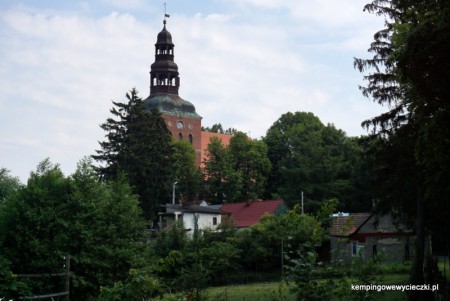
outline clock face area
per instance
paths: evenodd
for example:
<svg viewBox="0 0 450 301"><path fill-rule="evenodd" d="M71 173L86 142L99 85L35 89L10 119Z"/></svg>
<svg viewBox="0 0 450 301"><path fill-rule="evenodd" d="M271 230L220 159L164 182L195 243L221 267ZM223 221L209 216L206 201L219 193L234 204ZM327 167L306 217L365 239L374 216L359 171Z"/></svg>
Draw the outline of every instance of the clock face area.
<svg viewBox="0 0 450 301"><path fill-rule="evenodd" d="M184 123L181 121L177 121L177 128L179 129L183 129L184 127Z"/></svg>

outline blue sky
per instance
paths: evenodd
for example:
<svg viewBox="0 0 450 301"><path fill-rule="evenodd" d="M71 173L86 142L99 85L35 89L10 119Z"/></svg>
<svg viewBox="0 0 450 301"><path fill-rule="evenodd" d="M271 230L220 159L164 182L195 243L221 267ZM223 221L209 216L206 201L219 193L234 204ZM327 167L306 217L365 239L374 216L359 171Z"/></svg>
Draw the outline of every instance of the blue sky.
<svg viewBox="0 0 450 301"><path fill-rule="evenodd" d="M264 136L268 128L285 112L311 111L325 123L331 123L351 136L366 134L360 125L363 120L379 114L384 109L362 96L358 88L362 82L362 75L353 68L353 57L368 57L367 49L375 32L383 26L383 19L363 12L364 2L353 0L217 0L205 1L167 0L168 29L172 34L175 45L175 60L178 65L181 79L180 96L192 102L203 119L202 124L206 126L221 122L224 127L233 127L248 133L253 138ZM154 45L157 33L161 30L164 11L163 1L157 0L28 1L12 0L0 0L0 165L25 182L29 174L40 161L48 157L55 163L59 163L66 174L72 173L81 157L93 154L104 134L99 125L108 118L112 100L124 101L126 92L135 86L143 99L149 95L149 68L154 59Z"/></svg>

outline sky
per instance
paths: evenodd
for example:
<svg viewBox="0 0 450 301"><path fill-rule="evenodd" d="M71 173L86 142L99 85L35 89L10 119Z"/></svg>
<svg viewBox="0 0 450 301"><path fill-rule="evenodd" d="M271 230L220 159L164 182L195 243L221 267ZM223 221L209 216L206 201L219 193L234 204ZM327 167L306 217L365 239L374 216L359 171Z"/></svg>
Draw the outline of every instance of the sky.
<svg viewBox="0 0 450 301"><path fill-rule="evenodd" d="M367 51L375 33L383 27L384 19L362 11L365 1L349 0L167 0L167 29L171 32L175 48L174 52L181 79L179 94L184 99L192 102L203 119L202 126L210 126L219 122L226 128L232 127L244 132L253 138L261 138L275 121L284 113L297 111L312 112L325 124L331 123L351 136L368 134L361 126L362 121L383 112L384 108L362 96L357 86L364 85L363 75L353 68L354 57L360 58L371 57ZM40 161L46 158L59 165L66 175L73 173L79 160L96 152L105 134L99 126L110 116L111 101L126 102L125 94L135 86L144 100L149 94L150 66L154 61L154 46L157 34L163 28L164 0L92 0L88 1L32 0L0 0L0 167L6 168L24 183Z"/></svg>

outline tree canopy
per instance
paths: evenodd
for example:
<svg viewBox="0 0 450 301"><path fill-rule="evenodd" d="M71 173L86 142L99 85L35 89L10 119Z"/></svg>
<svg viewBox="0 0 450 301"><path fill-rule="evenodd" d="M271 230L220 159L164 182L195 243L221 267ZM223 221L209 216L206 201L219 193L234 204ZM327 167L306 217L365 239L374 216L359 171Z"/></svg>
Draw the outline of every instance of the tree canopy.
<svg viewBox="0 0 450 301"><path fill-rule="evenodd" d="M142 218L142 212L139 207L137 199L122 176L111 182L101 182L88 160L81 161L75 173L69 177L65 177L58 166L53 164L48 160L44 160L39 165L36 171L32 172L27 184L9 199L0 205L0 248L9 265L11 272L24 274L31 273L42 274L63 272L64 256L71 255L71 300L89 300L95 298L101 285L109 285L124 278L131 266L141 264L145 225ZM29 281L25 284L33 294L42 294L61 291L64 286L60 282L46 280L45 282ZM13 291L10 296L1 296L16 298Z"/></svg>
<svg viewBox="0 0 450 301"><path fill-rule="evenodd" d="M251 140L248 136L241 132L237 132L230 140L229 146L224 146L219 138L213 136L206 150L207 158L204 162L205 183L206 189L206 196L216 203L229 202L237 202L249 199L256 199L262 197L270 169L270 162L267 156L267 147L263 141Z"/></svg>
<svg viewBox="0 0 450 301"><path fill-rule="evenodd" d="M269 129L263 141L267 144L269 157L272 167L266 194L278 194L290 205L300 202L302 190L305 196L305 207L309 207L310 211L318 208L321 201L336 197L343 203L349 203L354 193L354 188L352 182L359 160L360 150L355 140L348 138L344 132L330 124L326 126L312 113L300 112L288 112L280 117Z"/></svg>
<svg viewBox="0 0 450 301"><path fill-rule="evenodd" d="M423 264L425 233L425 228L446 236L448 241L449 222L446 217L450 211L448 182L449 174L449 121L450 115L449 98L450 60L448 56L450 49L450 33L449 2L444 0L431 1L415 1L377 0L366 5L365 10L386 17L385 27L376 33L369 49L375 56L368 59L355 59L355 65L361 72L374 71L364 77L368 82L366 86L361 87L363 94L388 107L388 111L363 122L364 126L371 127L374 135L370 153L376 161L374 165L375 179L384 178L385 184L391 181L391 185L379 185L380 208L393 207L395 211L404 213L407 217L416 222L417 247L411 283L423 283ZM411 293L411 299L420 300L427 297L419 292Z"/></svg>
<svg viewBox="0 0 450 301"><path fill-rule="evenodd" d="M96 151L97 155L91 156L96 160L106 165L98 166L98 171L107 179L115 179L122 172L126 173L128 180L134 191L138 196L145 215L149 219L154 219L157 214L160 205L170 200L172 179L172 156L173 150L171 142L172 136L160 114L155 107L147 113L144 103L134 88L126 95L128 103L113 102L114 106L110 111L114 118L108 118L106 122L101 125L102 129L106 131L106 141L100 142L101 149Z"/></svg>

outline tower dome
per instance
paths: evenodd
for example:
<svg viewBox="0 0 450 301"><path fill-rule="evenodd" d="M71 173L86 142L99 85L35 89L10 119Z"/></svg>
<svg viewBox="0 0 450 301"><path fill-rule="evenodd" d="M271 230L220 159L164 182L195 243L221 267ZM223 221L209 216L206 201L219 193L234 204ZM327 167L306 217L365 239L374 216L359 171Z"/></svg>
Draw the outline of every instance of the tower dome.
<svg viewBox="0 0 450 301"><path fill-rule="evenodd" d="M148 112L154 108L159 111L174 139L186 141L192 145L195 151L196 157L196 163L199 167L201 163L201 122L202 118L196 111L195 107L192 103L181 98L178 94L180 83L180 79L177 65L174 61L174 45L172 41L172 36L166 28L166 20L163 21L164 26L162 30L158 33L155 48L155 62L151 65L150 76L150 94L148 98L143 101Z"/></svg>
<svg viewBox="0 0 450 301"><path fill-rule="evenodd" d="M177 64L174 61L174 46L170 32L166 28L166 20L163 21L164 26L161 32L157 36L157 41L155 45L155 62L151 65L150 78L150 95L162 93L169 94L178 95L180 81Z"/></svg>
<svg viewBox="0 0 450 301"><path fill-rule="evenodd" d="M172 37L169 31L167 31L166 26L166 22L164 19L164 26L162 30L157 36L157 41L156 45L163 44L169 44L173 46Z"/></svg>

